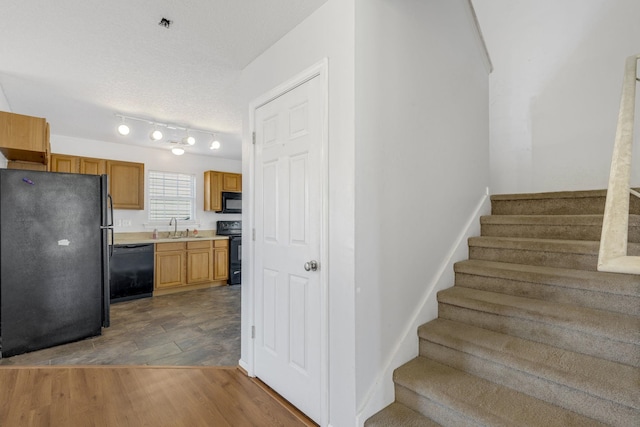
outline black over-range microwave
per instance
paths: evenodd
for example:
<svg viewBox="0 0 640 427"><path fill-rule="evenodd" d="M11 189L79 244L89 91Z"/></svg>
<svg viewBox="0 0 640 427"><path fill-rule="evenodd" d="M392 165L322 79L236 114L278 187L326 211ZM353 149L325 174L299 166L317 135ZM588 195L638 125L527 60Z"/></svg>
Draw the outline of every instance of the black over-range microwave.
<svg viewBox="0 0 640 427"><path fill-rule="evenodd" d="M242 193L232 192L222 192L222 213L242 213Z"/></svg>

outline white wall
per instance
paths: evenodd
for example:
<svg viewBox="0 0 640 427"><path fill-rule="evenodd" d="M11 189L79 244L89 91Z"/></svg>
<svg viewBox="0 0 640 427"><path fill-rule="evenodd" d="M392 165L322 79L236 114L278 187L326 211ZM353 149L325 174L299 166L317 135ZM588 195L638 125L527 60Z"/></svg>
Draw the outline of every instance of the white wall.
<svg viewBox="0 0 640 427"><path fill-rule="evenodd" d="M341 426L353 425L355 411L354 264L354 119L353 44L354 0L329 0L323 6L244 69L238 85L242 89L243 105L248 105L253 100L327 57L329 64L329 207L329 259L327 264L329 269L330 341L329 385L330 425ZM248 336L251 284L244 280L242 293L242 361L246 364L251 356L248 352L249 340ZM244 189L250 188L250 167L248 160L252 149L249 136L249 112L246 110L244 119L243 164ZM249 256L249 234L243 233L243 261ZM245 225L250 223L250 213L244 213L243 218ZM248 272L249 266L245 260L243 270ZM243 279L248 275L243 273Z"/></svg>
<svg viewBox="0 0 640 427"><path fill-rule="evenodd" d="M474 28L471 11L466 1L356 0L356 19L356 341L357 399L362 421L393 400L392 370L418 354L417 325L438 316L434 291L453 285L452 261L466 258L466 240L458 238L486 196L486 188L489 184L489 92L488 73ZM458 259L447 259L460 239L463 250L452 255ZM411 324L414 313L419 313L417 324ZM426 297L428 301L426 308L420 307Z"/></svg>
<svg viewBox="0 0 640 427"><path fill-rule="evenodd" d="M148 181L148 172L152 170L178 172L196 175L196 220L196 224L187 224L187 222L179 222L180 230L197 228L204 230L215 230L217 220L234 220L242 218L239 214L222 214L203 211L204 195L204 170L214 170L241 173L241 161L188 154L180 156L175 156L168 150L153 149L132 145L102 141L86 140L58 135L51 135L51 149L53 153L145 163L145 188ZM173 230L173 226L158 227L154 225L148 225L148 192L145 191L145 210L114 210L115 232L130 232L145 231L149 232L156 228L160 231L168 231ZM119 221L130 220L131 226L118 226Z"/></svg>
<svg viewBox="0 0 640 427"><path fill-rule="evenodd" d="M624 61L627 56L639 53L640 27L638 23L640 4L637 0L574 0L552 1L526 0L473 0L495 68L490 80L491 102L491 189L497 193L592 189L606 189L620 98ZM635 166L632 183L640 186L640 167Z"/></svg>
<svg viewBox="0 0 640 427"><path fill-rule="evenodd" d="M0 111L6 111L11 112L10 106L8 101L4 93L2 86L0 84ZM5 157L0 153L0 168L6 168L7 166L7 161Z"/></svg>

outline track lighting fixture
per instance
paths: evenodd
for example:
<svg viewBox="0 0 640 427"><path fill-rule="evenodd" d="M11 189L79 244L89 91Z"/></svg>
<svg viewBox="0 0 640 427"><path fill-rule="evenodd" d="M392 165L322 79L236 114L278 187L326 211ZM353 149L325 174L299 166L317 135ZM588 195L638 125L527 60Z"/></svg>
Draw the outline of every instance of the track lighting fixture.
<svg viewBox="0 0 640 427"><path fill-rule="evenodd" d="M191 146L193 146L195 143L195 139L194 137L189 135L189 130L186 131L186 135L182 140L182 142Z"/></svg>
<svg viewBox="0 0 640 427"><path fill-rule="evenodd" d="M122 123L118 126L117 130L119 134L125 136L129 134L130 132L130 128L124 123L125 119L126 118L122 117Z"/></svg>
<svg viewBox="0 0 640 427"><path fill-rule="evenodd" d="M163 134L160 130L156 129L152 131L150 135L150 139L154 141L158 141L162 139L163 135Z"/></svg>
<svg viewBox="0 0 640 427"><path fill-rule="evenodd" d="M214 133L213 138L213 139L210 144L209 148L212 150L218 150L221 146L220 142L217 139Z"/></svg>
<svg viewBox="0 0 640 427"><path fill-rule="evenodd" d="M209 135L213 135L213 139L209 145L209 149L216 150L221 147L220 142L215 138L215 134L208 130L204 130L188 127L184 127L168 123L163 123L150 119L124 115L115 113L115 116L123 120L117 129L119 134L124 136L130 134L130 129L124 120L143 122L153 128L149 135L151 141L159 141L166 137L165 142L176 142L173 138L172 133L175 137L175 131L185 131L185 136L171 149L174 155L181 155L185 153L185 148L196 145L197 139L190 133L192 132ZM162 132L166 129L166 135Z"/></svg>

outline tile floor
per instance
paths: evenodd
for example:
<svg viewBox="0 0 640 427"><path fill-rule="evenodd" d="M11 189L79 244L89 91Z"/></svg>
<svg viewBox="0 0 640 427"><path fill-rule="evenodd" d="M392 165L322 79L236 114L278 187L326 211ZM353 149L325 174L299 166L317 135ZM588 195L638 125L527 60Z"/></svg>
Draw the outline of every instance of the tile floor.
<svg viewBox="0 0 640 427"><path fill-rule="evenodd" d="M240 286L224 286L117 303L111 306L111 326L103 330L103 335L76 342L7 358L0 359L0 365L121 365L206 366L236 366L240 357Z"/></svg>

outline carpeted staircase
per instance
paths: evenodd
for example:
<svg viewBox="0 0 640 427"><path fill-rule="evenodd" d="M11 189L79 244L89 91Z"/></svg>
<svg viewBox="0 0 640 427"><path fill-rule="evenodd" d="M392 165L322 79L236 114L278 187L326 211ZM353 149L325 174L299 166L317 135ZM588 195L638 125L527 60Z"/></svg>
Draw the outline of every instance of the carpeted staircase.
<svg viewBox="0 0 640 427"><path fill-rule="evenodd" d="M482 236L469 239L469 260L455 264L455 286L438 293L439 317L419 328L419 356L396 370L394 374L396 401L369 419L365 426L599 426L640 426L640 276L597 272L596 266L606 191L586 191L492 196L492 215L481 219ZM640 255L640 199L631 197L628 255Z"/></svg>

